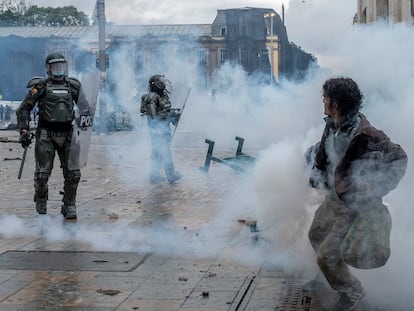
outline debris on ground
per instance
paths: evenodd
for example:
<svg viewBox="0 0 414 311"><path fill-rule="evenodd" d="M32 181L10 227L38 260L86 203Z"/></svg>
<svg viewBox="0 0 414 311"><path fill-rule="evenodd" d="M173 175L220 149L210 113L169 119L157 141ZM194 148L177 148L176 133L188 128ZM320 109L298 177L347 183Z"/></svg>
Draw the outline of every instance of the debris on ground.
<svg viewBox="0 0 414 311"><path fill-rule="evenodd" d="M119 218L118 214L114 213L112 213L108 215L109 219L111 220L115 220L119 219Z"/></svg>
<svg viewBox="0 0 414 311"><path fill-rule="evenodd" d="M97 292L105 295L114 296L122 292L120 290L108 289L101 289L101 288L97 290Z"/></svg>

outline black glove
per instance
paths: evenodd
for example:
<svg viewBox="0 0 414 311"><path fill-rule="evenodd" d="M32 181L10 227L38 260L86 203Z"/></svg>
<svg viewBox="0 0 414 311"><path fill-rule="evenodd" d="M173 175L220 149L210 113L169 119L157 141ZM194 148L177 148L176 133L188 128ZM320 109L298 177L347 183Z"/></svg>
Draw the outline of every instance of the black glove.
<svg viewBox="0 0 414 311"><path fill-rule="evenodd" d="M22 134L21 132L19 139L19 144L20 142L23 148L29 147L28 146L32 143L31 136L30 132L23 132Z"/></svg>
<svg viewBox="0 0 414 311"><path fill-rule="evenodd" d="M170 122L175 126L177 126L178 123L180 118L180 114L179 109L171 109L169 112L168 116L169 122Z"/></svg>

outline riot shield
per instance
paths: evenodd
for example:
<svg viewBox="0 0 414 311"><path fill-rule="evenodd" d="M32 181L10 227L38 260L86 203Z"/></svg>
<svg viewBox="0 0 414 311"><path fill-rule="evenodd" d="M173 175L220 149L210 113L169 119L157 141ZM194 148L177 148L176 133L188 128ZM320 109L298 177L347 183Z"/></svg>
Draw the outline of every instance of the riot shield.
<svg viewBox="0 0 414 311"><path fill-rule="evenodd" d="M185 104L189 95L191 88L181 83L174 83L172 87L170 99L172 104L172 108L180 109L182 111L185 106Z"/></svg>
<svg viewBox="0 0 414 311"><path fill-rule="evenodd" d="M75 114L75 118L73 126L73 132L71 145L68 162L68 169L73 170L80 169L86 166L90 143L94 116L97 102L97 98L99 90L99 72L85 73L82 78L80 92Z"/></svg>
<svg viewBox="0 0 414 311"><path fill-rule="evenodd" d="M191 88L181 83L177 83L173 85L170 98L172 105L172 111L177 111L178 113L178 118L173 124L175 125L173 130L172 137L173 137L178 126L181 116L183 112L189 95L191 90Z"/></svg>

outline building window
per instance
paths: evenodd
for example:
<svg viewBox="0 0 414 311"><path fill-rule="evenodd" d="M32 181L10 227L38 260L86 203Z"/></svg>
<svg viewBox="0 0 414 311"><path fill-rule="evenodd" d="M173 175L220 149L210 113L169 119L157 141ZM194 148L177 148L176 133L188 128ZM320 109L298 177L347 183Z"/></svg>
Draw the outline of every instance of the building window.
<svg viewBox="0 0 414 311"><path fill-rule="evenodd" d="M240 52L240 56L241 64L243 65L247 65L248 63L248 49L246 47L242 47Z"/></svg>
<svg viewBox="0 0 414 311"><path fill-rule="evenodd" d="M361 23L365 23L366 25L367 21L367 9L366 6L362 12L361 21Z"/></svg>
<svg viewBox="0 0 414 311"><path fill-rule="evenodd" d="M377 20L389 21L389 0L377 0L376 3L376 10L377 10L376 14Z"/></svg>
<svg viewBox="0 0 414 311"><path fill-rule="evenodd" d="M414 0L411 0L411 15L414 16Z"/></svg>
<svg viewBox="0 0 414 311"><path fill-rule="evenodd" d="M228 56L228 52L227 49L220 49L220 64L224 64L227 60Z"/></svg>
<svg viewBox="0 0 414 311"><path fill-rule="evenodd" d="M207 86L207 71L205 70L199 70L197 74L197 85L201 88L205 89Z"/></svg>
<svg viewBox="0 0 414 311"><path fill-rule="evenodd" d="M226 27L221 27L220 31L220 35L222 36L226 36L227 35L226 31Z"/></svg>
<svg viewBox="0 0 414 311"><path fill-rule="evenodd" d="M152 59L150 65L156 70L166 70L166 65L165 54L161 51L158 49L152 49L151 52Z"/></svg>
<svg viewBox="0 0 414 311"><path fill-rule="evenodd" d="M197 54L199 65L207 65L207 53L206 49L199 49Z"/></svg>
<svg viewBox="0 0 414 311"><path fill-rule="evenodd" d="M144 62L144 56L142 51L140 50L136 50L135 53L135 69L137 70L141 70L143 68Z"/></svg>
<svg viewBox="0 0 414 311"><path fill-rule="evenodd" d="M178 47L175 54L176 58L180 58L181 59L183 58L187 60L187 51L184 46L179 46L181 47Z"/></svg>
<svg viewBox="0 0 414 311"><path fill-rule="evenodd" d="M268 50L266 49L262 49L258 54L257 61L257 65L258 67L267 66L268 63L269 65L269 59Z"/></svg>
<svg viewBox="0 0 414 311"><path fill-rule="evenodd" d="M397 2L395 5L395 12L393 17L393 21L396 22L401 22L402 20L402 4L401 2Z"/></svg>

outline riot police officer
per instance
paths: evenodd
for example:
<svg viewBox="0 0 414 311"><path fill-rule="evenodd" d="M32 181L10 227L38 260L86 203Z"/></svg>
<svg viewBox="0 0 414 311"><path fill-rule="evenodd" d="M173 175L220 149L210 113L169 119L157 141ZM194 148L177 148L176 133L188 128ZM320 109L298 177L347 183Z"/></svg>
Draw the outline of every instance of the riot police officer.
<svg viewBox="0 0 414 311"><path fill-rule="evenodd" d="M76 219L76 194L81 175L79 169L72 170L68 168L68 161L72 138L74 114L74 105L79 101L81 84L76 78L68 77L68 68L66 59L62 54L52 53L47 56L45 61L47 78L39 77L32 77L27 84L28 92L16 112L20 133L20 141L23 147L28 147L32 141L29 131L30 113L37 103L38 109L38 124L35 134L36 139L35 148L35 158L36 164L34 176L34 180L36 211L40 214L47 214L48 180L52 171L55 154L58 154L63 172L64 180L64 191L61 210L62 215L67 219Z"/></svg>
<svg viewBox="0 0 414 311"><path fill-rule="evenodd" d="M157 74L150 77L148 89L149 92L141 96L141 113L147 114L149 132L152 145L151 162L150 183L155 184L162 182L164 179L160 174L161 169L163 168L168 182L172 184L183 176L175 170L170 148L172 137L170 125L172 121L170 117L172 112L171 108L171 104L166 86L169 82L164 75Z"/></svg>

